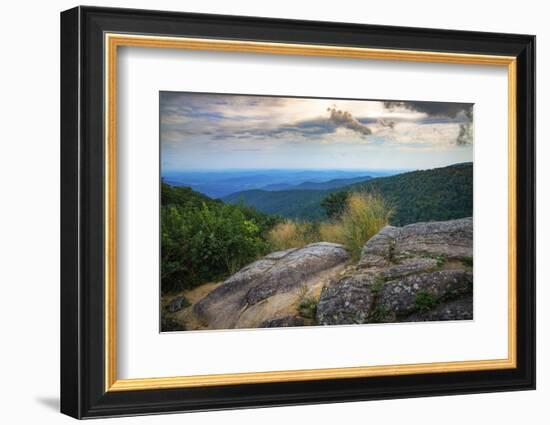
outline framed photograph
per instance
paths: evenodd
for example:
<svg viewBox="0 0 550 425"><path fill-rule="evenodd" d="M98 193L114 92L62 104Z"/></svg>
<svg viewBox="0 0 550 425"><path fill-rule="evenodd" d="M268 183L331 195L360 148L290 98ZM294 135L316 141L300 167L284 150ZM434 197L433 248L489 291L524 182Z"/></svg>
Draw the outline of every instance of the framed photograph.
<svg viewBox="0 0 550 425"><path fill-rule="evenodd" d="M80 418L535 389L535 36L119 9L79 7L61 13L61 193L62 197L61 358L61 412Z"/></svg>

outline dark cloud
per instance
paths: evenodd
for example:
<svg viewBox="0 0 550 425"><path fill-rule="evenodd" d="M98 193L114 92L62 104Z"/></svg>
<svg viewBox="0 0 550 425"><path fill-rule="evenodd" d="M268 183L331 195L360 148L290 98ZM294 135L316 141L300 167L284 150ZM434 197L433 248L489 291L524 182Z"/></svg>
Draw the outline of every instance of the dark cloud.
<svg viewBox="0 0 550 425"><path fill-rule="evenodd" d="M443 102L410 101L385 101L384 106L386 109L393 110L400 108L404 108L413 111L421 112L433 117L442 117L457 118L462 113L471 118L472 110L472 104L465 103Z"/></svg>
<svg viewBox="0 0 550 425"><path fill-rule="evenodd" d="M384 119L380 119L376 122L382 126L385 127L387 127L393 130L394 126L395 128L396 121L394 120Z"/></svg>
<svg viewBox="0 0 550 425"><path fill-rule="evenodd" d="M473 105L468 103L435 102L411 101L384 101L384 107L390 111L403 108L409 110L427 114L430 119L445 118L449 118L455 120L459 125L459 133L456 139L456 144L462 146L472 144L473 140Z"/></svg>
<svg viewBox="0 0 550 425"><path fill-rule="evenodd" d="M335 107L331 107L326 110L331 113L330 114L329 120L337 127L342 127L350 129L363 136L366 136L372 134L372 132L370 128L360 122L355 118L347 111L340 110Z"/></svg>
<svg viewBox="0 0 550 425"><path fill-rule="evenodd" d="M457 145L462 146L468 145L472 143L473 139L473 127L471 122L467 123L464 123L460 124L459 131L459 135L457 136L456 143Z"/></svg>

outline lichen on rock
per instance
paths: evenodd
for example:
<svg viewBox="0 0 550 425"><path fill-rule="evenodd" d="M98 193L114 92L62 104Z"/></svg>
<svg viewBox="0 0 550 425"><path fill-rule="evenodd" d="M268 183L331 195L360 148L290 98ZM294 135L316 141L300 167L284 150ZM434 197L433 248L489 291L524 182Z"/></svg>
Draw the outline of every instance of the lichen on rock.
<svg viewBox="0 0 550 425"><path fill-rule="evenodd" d="M333 282L322 291L317 310L317 319L320 324L327 325L361 323L437 320L460 320L473 318L472 298L473 286L472 262L463 260L472 258L473 224L471 218L439 222L417 223L402 227L386 226L365 244L355 272ZM460 303L451 303L460 298Z"/></svg>
<svg viewBox="0 0 550 425"><path fill-rule="evenodd" d="M323 285L339 273L349 258L349 254L345 247L334 243L321 242L311 244L299 249L291 249L270 254L242 269L222 283L194 306L194 313L213 328L218 329L242 327L258 327L267 321L288 315L297 305L308 290L317 285Z"/></svg>

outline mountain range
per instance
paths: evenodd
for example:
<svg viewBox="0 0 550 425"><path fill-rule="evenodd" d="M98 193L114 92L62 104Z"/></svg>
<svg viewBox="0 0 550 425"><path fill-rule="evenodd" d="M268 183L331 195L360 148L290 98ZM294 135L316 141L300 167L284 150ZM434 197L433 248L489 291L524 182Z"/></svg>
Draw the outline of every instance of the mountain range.
<svg viewBox="0 0 550 425"><path fill-rule="evenodd" d="M279 169L269 170L207 170L185 171L162 171L162 181L173 186L182 186L189 187L212 198L223 198L233 193L257 189L269 191L276 190L301 190L308 189L319 190L332 189L377 177L393 175L403 171L403 170L292 170Z"/></svg>
<svg viewBox="0 0 550 425"><path fill-rule="evenodd" d="M317 182L307 181L299 184L279 183L267 185L261 188L261 190L273 191L288 190L319 190L334 189L346 186L354 183L363 182L372 179L372 176L359 176L361 177L346 178L334 179L323 182Z"/></svg>
<svg viewBox="0 0 550 425"><path fill-rule="evenodd" d="M262 212L300 220L321 220L327 218L324 210L321 206L321 201L331 194L338 192L348 192L377 191L393 206L394 212L391 223L395 225L403 225L420 221L446 220L472 216L473 202L473 164L469 162L434 169L413 171L385 177L369 178L362 176L364 180L341 185L333 179L322 184L306 184L287 187L282 190L274 190L273 185L270 190L262 189L246 190L230 194L221 199L228 203L241 203L254 207Z"/></svg>

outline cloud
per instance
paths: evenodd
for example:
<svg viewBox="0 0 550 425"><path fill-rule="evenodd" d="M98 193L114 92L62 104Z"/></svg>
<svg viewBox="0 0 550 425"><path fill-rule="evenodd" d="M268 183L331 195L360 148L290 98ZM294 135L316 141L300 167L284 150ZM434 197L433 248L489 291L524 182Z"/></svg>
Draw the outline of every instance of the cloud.
<svg viewBox="0 0 550 425"><path fill-rule="evenodd" d="M372 101L300 98L284 98L263 96L230 95L191 93L161 92L160 99L161 142L164 149L185 152L280 151L299 149L307 149L313 153L332 145L339 145L338 149L360 149L392 152L418 150L443 151L458 148L466 154L473 137L473 109L471 104L449 104L440 102Z"/></svg>
<svg viewBox="0 0 550 425"><path fill-rule="evenodd" d="M338 109L334 106L327 108L327 111L331 113L329 119L336 127L343 127L351 130L363 136L367 136L372 134L372 130L367 126L361 123L355 118L351 114L350 112Z"/></svg>
<svg viewBox="0 0 550 425"><path fill-rule="evenodd" d="M445 102L414 101L385 101L384 104L385 108L389 110L407 109L411 111L421 112L431 116L442 116L452 118L456 118L460 113L469 114L471 117L472 104L463 103Z"/></svg>
<svg viewBox="0 0 550 425"><path fill-rule="evenodd" d="M383 127L388 127L392 129L394 129L396 122L395 120L384 119L380 119L376 121L379 124Z"/></svg>
<svg viewBox="0 0 550 425"><path fill-rule="evenodd" d="M463 146L473 144L473 105L466 103L433 102L419 101L384 101L384 107L391 111L407 109L407 110L424 113L430 118L435 118L442 117L451 119L458 123L458 133L454 141L457 146Z"/></svg>
<svg viewBox="0 0 550 425"><path fill-rule="evenodd" d="M459 133L456 140L456 144L460 146L462 146L472 144L473 140L473 127L471 123L462 123L464 124L460 124Z"/></svg>

